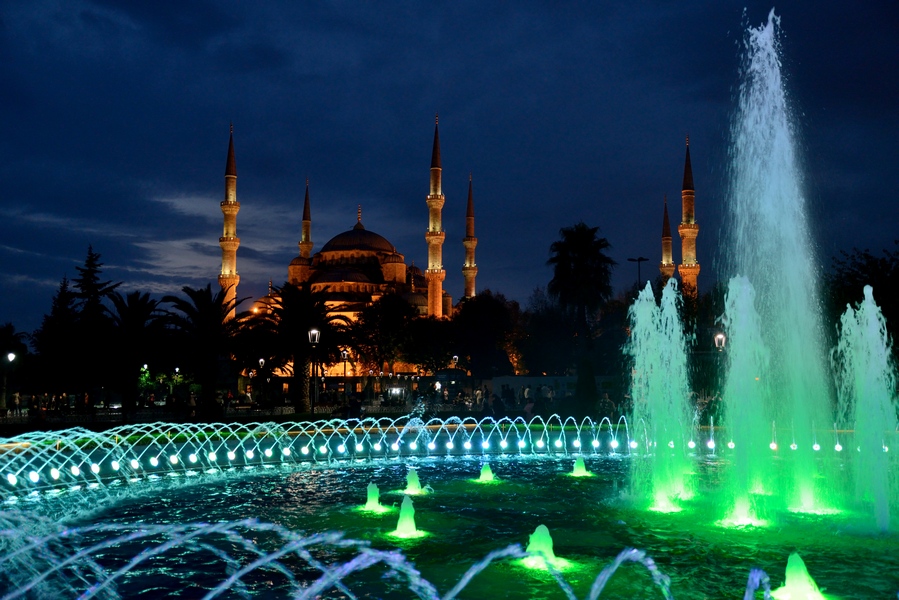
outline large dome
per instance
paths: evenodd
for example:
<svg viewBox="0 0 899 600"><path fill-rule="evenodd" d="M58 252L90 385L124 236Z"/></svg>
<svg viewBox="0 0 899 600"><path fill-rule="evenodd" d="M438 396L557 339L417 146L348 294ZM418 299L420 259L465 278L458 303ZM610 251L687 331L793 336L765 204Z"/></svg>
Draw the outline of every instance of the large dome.
<svg viewBox="0 0 899 600"><path fill-rule="evenodd" d="M350 230L337 235L330 240L322 247L321 252L361 250L366 251L394 253L395 248L387 239L380 235L371 231L366 230L361 222L357 222L355 226Z"/></svg>

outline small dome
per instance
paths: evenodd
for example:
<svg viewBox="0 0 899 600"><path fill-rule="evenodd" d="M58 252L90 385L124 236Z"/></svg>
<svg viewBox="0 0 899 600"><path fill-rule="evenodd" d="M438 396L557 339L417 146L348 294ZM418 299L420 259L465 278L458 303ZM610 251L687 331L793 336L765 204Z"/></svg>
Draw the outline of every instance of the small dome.
<svg viewBox="0 0 899 600"><path fill-rule="evenodd" d="M422 276L423 274L420 268L416 266L414 264L409 268L408 273L411 275L418 276Z"/></svg>
<svg viewBox="0 0 899 600"><path fill-rule="evenodd" d="M297 256L290 262L290 266L311 266L311 259L299 256Z"/></svg>
<svg viewBox="0 0 899 600"><path fill-rule="evenodd" d="M414 293L408 293L403 295L404 300L412 306L415 307L427 307L428 301L426 294L416 292Z"/></svg>
<svg viewBox="0 0 899 600"><path fill-rule="evenodd" d="M404 261L403 256L398 253L394 253L384 257L383 262L384 264L393 263L403 263Z"/></svg>
<svg viewBox="0 0 899 600"><path fill-rule="evenodd" d="M331 239L322 247L321 252L361 250L368 251L391 253L396 253L395 247L389 241L379 234L366 230L359 221L351 230L339 234Z"/></svg>

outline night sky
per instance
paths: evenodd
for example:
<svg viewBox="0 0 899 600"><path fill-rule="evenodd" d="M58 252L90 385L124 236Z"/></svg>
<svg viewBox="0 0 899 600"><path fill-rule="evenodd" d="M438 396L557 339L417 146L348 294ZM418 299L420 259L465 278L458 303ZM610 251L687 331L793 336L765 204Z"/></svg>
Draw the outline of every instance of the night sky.
<svg viewBox="0 0 899 600"><path fill-rule="evenodd" d="M75 277L90 244L102 255L106 279L125 282L122 289L169 293L215 281L220 268L221 202L229 126L233 121L238 174L239 296L265 294L269 279L283 284L288 264L298 251L304 180L310 178L314 250L354 224L361 203L365 227L388 238L410 263L425 267L428 177L435 113L439 113L443 167L446 288L456 301L462 292L464 218L469 174L473 174L479 291L488 288L525 303L532 290L549 282L548 248L561 228L583 220L611 241L618 292L636 283L636 267L625 259L644 255L643 277L658 275L663 195L670 200L673 227L679 220L685 136L689 134L696 192L701 290L713 285L727 170L728 132L745 26L765 22L771 3L693 2L285 2L62 0L2 3L0 20L0 320L28 332L38 326L62 277ZM839 249L892 247L899 215L899 3L799 1L776 7L782 18L784 59L822 268Z"/></svg>

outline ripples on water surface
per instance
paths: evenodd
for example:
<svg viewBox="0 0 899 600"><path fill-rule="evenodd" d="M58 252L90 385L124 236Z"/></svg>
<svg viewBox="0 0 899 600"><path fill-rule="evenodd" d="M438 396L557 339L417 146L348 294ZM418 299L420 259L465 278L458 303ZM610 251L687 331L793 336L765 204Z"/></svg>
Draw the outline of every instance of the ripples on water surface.
<svg viewBox="0 0 899 600"><path fill-rule="evenodd" d="M483 459L436 459L289 472L254 471L242 476L153 492L122 502L71 525L86 525L90 522L172 524L229 521L250 518L273 523L305 535L334 530L382 549L400 548L441 594L449 590L470 566L494 550L516 543L526 547L529 535L540 523L549 526L557 555L575 563L564 575L579 597L586 597L595 576L625 547L643 548L671 579L675 598L741 597L751 567L762 568L770 574L773 587L781 583L788 554L798 549L820 587L842 598L894 597L899 586L899 541L896 537L855 533L838 517L783 517L776 526L763 529L723 529L713 524L718 509L713 501L696 501L689 510L671 515L631 510L623 492L628 468L626 461L605 457L585 461L594 478L569 477L574 460L490 460L498 484L477 484ZM233 573L214 549L171 551L136 570L118 587L124 597L153 598L180 590L178 597L198 596ZM461 597L558 598L564 596L550 576L507 561L490 566L464 589ZM414 497L417 527L430 535L416 540L397 540L386 535L395 529L409 463L417 468L422 485L434 491ZM353 593L366 598L411 596L403 579L384 580L384 569L376 567L345 580ZM602 597L660 597L643 566L625 564L613 578ZM252 593L273 592L286 584L281 574L258 571L243 579ZM145 548L135 543L118 545L97 558L102 565L116 567ZM379 485L382 504L394 510L377 516L359 511L369 482ZM315 558L328 563L350 560L355 553L339 550L320 551ZM236 557L242 552L233 540L219 539L215 543ZM262 548L278 546L262 532L252 540ZM706 481L714 480L714 468L703 473ZM341 598L346 595L334 590L324 597ZM309 582L318 576L309 572Z"/></svg>

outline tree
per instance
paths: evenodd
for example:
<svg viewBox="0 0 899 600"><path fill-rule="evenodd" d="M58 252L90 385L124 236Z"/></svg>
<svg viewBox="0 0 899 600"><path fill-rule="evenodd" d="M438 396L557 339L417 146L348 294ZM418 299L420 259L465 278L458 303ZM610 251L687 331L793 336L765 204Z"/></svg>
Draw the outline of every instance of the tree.
<svg viewBox="0 0 899 600"><path fill-rule="evenodd" d="M408 324L408 334L403 342L402 351L403 360L416 366L427 373L432 374L448 365L453 355L453 350L455 346L454 329L452 321L429 316L415 319Z"/></svg>
<svg viewBox="0 0 899 600"><path fill-rule="evenodd" d="M573 312L575 318L576 334L579 339L586 340L589 348L590 330L589 321L595 314L612 296L611 275L616 262L604 253L612 247L606 238L597 237L599 227L589 227L582 221L573 226L560 229L561 238L551 244L550 249L551 256L547 264L553 267L553 277L547 288L548 294L564 308Z"/></svg>
<svg viewBox="0 0 899 600"><path fill-rule="evenodd" d="M32 335L32 343L37 354L38 370L43 374L44 384L49 386L53 392L63 392L67 386L73 385L76 381L79 348L72 340L76 340L78 316L76 295L70 288L68 279L64 276L52 300L50 312L44 316L40 326Z"/></svg>
<svg viewBox="0 0 899 600"><path fill-rule="evenodd" d="M546 295L542 288L538 288L532 294L528 302L528 306L522 317L523 337L519 345L525 368L529 374L562 375L567 373L574 363L575 351L572 342L575 336L575 330L572 321L558 303Z"/></svg>
<svg viewBox="0 0 899 600"><path fill-rule="evenodd" d="M361 363L371 370L393 372L395 364L401 357L402 350L410 336L409 325L416 319L417 311L398 294L386 294L375 302L363 308L358 314L356 322L350 327L351 337Z"/></svg>
<svg viewBox="0 0 899 600"><path fill-rule="evenodd" d="M313 291L308 284L296 285L286 282L282 287L273 289L273 300L267 311L262 311L251 321L269 336L272 351L271 356L273 363L279 367L292 371L292 381L289 386L290 399L298 411L310 409L309 379L310 365L313 358L321 364L330 364L340 360L340 351L347 341L344 330L349 321L343 315L332 315L327 304L328 296L326 290ZM312 328L320 332L319 343L314 350L309 340L309 332Z"/></svg>
<svg viewBox="0 0 899 600"><path fill-rule="evenodd" d="M192 376L201 389L198 410L210 417L216 410L215 398L218 386L230 374L228 370L234 335L241 325L240 318L229 319L229 313L245 299L227 300L224 288L212 293L211 283L204 288L195 289L185 285L182 290L186 298L168 295L162 298L162 302L171 304L174 311L165 311L165 321L174 330L173 348L188 374Z"/></svg>
<svg viewBox="0 0 899 600"><path fill-rule="evenodd" d="M157 300L151 299L149 293L134 291L124 296L115 290L110 297L114 309L109 312L113 323L112 342L116 350L111 359L111 370L114 389L122 394L123 411L126 416L134 411L139 393L139 384L143 365L149 362L154 362L161 350L165 332L162 326L162 319L164 312L159 309Z"/></svg>
<svg viewBox="0 0 899 600"><path fill-rule="evenodd" d="M516 329L519 322L520 310L517 302L509 301L501 294L486 290L474 297L465 301L453 319L456 332L456 343L459 349L460 365L468 367L473 378L480 380L513 374L514 370L510 356L514 349Z"/></svg>

